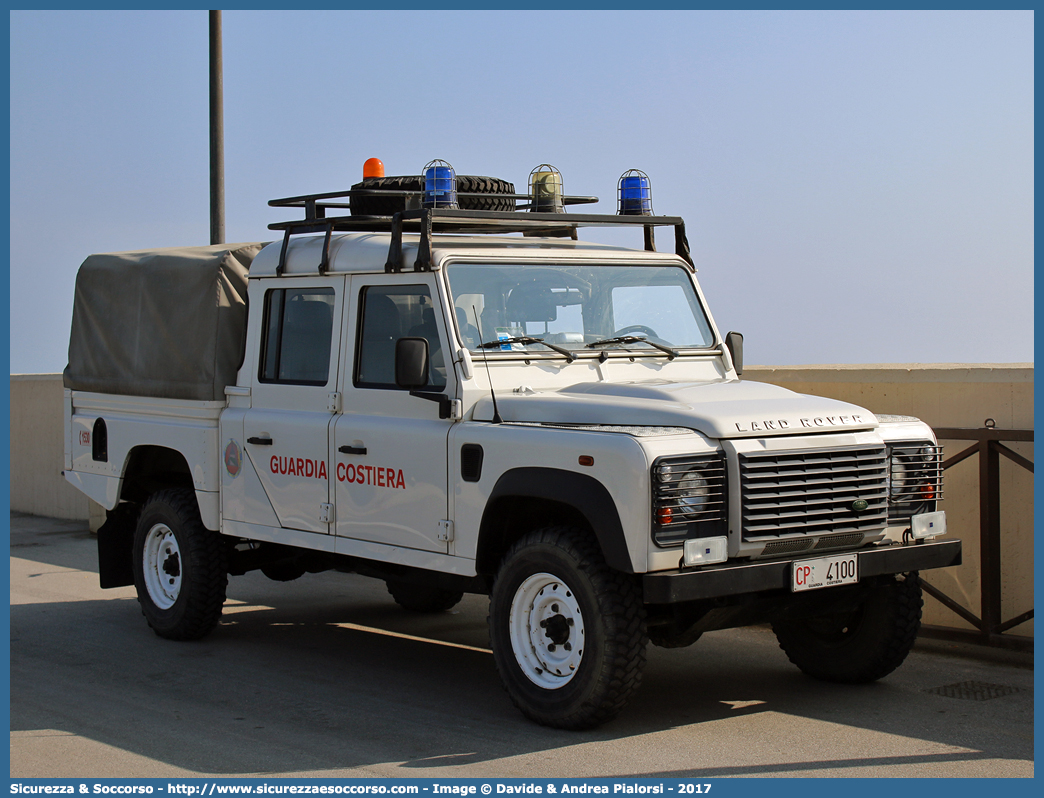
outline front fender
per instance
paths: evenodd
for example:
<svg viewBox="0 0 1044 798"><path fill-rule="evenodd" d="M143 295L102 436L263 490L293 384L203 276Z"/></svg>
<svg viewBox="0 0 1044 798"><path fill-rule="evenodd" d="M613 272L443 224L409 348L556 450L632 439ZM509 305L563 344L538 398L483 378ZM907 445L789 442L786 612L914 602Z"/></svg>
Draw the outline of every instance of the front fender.
<svg viewBox="0 0 1044 798"><path fill-rule="evenodd" d="M495 508L499 500L512 497L537 499L556 502L571 507L585 519L595 534L606 562L611 567L626 573L634 573L625 535L615 501L603 484L591 476L561 469L542 467L523 467L510 470L501 475L489 496L480 526L480 540L494 534L493 528L497 523Z"/></svg>

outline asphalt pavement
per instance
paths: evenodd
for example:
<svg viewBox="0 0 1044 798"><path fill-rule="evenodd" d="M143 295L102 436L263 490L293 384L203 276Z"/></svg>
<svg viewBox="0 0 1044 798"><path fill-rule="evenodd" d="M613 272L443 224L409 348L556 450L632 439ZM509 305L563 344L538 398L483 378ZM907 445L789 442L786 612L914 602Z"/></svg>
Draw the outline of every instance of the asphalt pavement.
<svg viewBox="0 0 1044 798"><path fill-rule="evenodd" d="M411 614L394 604L381 581L330 572L279 584L257 572L231 579L222 624L206 639L185 644L155 637L142 617L132 588L99 589L95 541L84 524L11 513L11 777L34 777L514 777L1033 777L1033 673L1030 655L1001 655L938 642L920 642L901 669L875 684L853 687L816 682L790 664L767 627L709 633L688 649L650 649L643 685L617 720L590 732L566 732L539 727L517 713L498 682L486 630L487 598L471 595L451 611L434 615Z"/></svg>

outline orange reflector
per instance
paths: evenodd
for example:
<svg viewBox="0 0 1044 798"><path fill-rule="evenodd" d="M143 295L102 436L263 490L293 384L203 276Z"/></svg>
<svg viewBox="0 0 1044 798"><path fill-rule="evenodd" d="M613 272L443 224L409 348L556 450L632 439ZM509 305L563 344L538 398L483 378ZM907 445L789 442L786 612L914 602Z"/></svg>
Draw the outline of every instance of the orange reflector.
<svg viewBox="0 0 1044 798"><path fill-rule="evenodd" d="M671 523L673 516L672 508L664 507L658 510L657 515L657 519L660 524L665 525Z"/></svg>
<svg viewBox="0 0 1044 798"><path fill-rule="evenodd" d="M923 485L921 488L922 500L931 500L935 498L935 491L934 486L930 485Z"/></svg>
<svg viewBox="0 0 1044 798"><path fill-rule="evenodd" d="M580 455L578 461L581 466L594 466L594 459L592 456Z"/></svg>
<svg viewBox="0 0 1044 798"><path fill-rule="evenodd" d="M380 159L376 158L371 158L366 160L363 167L363 178L385 177L384 164Z"/></svg>

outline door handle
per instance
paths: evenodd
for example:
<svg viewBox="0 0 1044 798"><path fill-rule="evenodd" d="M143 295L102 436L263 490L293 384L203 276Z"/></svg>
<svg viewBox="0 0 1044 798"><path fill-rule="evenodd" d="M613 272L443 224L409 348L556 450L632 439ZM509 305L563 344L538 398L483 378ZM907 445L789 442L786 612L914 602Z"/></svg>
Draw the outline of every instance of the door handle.
<svg viewBox="0 0 1044 798"><path fill-rule="evenodd" d="M367 455L367 447L356 447L345 445L339 447L338 450L340 453L360 455Z"/></svg>
<svg viewBox="0 0 1044 798"><path fill-rule="evenodd" d="M273 444L273 439L269 437L248 437L247 441L248 444L269 446Z"/></svg>

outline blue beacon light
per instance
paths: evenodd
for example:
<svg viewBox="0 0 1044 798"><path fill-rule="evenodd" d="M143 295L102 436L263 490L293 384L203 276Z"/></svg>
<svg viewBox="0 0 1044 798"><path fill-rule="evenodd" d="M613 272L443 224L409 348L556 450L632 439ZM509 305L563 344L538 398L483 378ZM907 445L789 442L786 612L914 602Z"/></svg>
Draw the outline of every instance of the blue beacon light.
<svg viewBox="0 0 1044 798"><path fill-rule="evenodd" d="M653 215L652 202L651 183L648 175L638 169L630 169L621 176L618 183L618 215Z"/></svg>
<svg viewBox="0 0 1044 798"><path fill-rule="evenodd" d="M453 167L447 162L436 158L423 168L424 181L423 208L441 208L454 209L458 208L455 171Z"/></svg>

